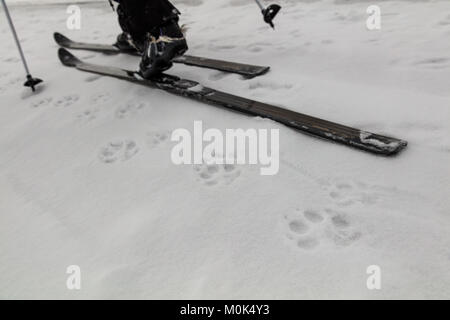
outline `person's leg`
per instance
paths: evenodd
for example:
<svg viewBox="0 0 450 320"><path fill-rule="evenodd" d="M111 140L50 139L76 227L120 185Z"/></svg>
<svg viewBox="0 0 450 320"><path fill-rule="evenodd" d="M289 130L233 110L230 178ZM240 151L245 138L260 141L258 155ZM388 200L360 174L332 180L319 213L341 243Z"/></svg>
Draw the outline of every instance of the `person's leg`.
<svg viewBox="0 0 450 320"><path fill-rule="evenodd" d="M121 0L117 10L120 25L125 34L119 35L118 40L119 44L128 39L126 39L128 35L130 36L136 46L142 51L146 38L149 33L158 38L159 32L159 27L172 20L178 21L179 11L167 0Z"/></svg>
<svg viewBox="0 0 450 320"><path fill-rule="evenodd" d="M124 33L118 36L116 45L124 50L136 50L142 54L141 62L139 66L140 74L147 79L155 76L171 67L173 58L184 54L188 49L186 40L178 23L179 11L167 0L118 0L120 4L118 8L119 22Z"/></svg>
<svg viewBox="0 0 450 320"><path fill-rule="evenodd" d="M172 66L172 60L176 57L183 55L188 49L187 43L183 33L178 24L178 19L174 20L170 20L163 22L163 24L158 27L156 33L149 34L145 40L145 44L140 65L140 73L145 78L151 78L168 69Z"/></svg>

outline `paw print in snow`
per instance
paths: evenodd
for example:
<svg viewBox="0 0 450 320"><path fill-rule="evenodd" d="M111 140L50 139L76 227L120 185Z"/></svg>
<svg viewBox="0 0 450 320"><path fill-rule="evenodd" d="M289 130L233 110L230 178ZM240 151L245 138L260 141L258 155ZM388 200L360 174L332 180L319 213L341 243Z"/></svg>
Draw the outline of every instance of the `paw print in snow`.
<svg viewBox="0 0 450 320"><path fill-rule="evenodd" d="M116 110L115 114L116 118L121 119L123 119L135 113L139 110L144 108L147 105L143 102L131 101L126 104L121 106Z"/></svg>
<svg viewBox="0 0 450 320"><path fill-rule="evenodd" d="M335 212L329 209L325 210L328 214L322 214L321 212L314 210L307 210L301 211L297 209L293 218L285 217L288 227L288 239L295 241L298 248L305 250L312 250L319 246L322 241L329 241L338 246L347 246L358 240L361 236L361 233L353 230L348 219L344 214Z"/></svg>
<svg viewBox="0 0 450 320"><path fill-rule="evenodd" d="M154 132L148 132L147 135L147 144L149 148L149 149L153 149L169 141L170 141L171 132L167 131L156 131Z"/></svg>
<svg viewBox="0 0 450 320"><path fill-rule="evenodd" d="M68 107L74 104L75 103L79 100L79 96L77 95L67 95L55 101L54 104L57 107Z"/></svg>
<svg viewBox="0 0 450 320"><path fill-rule="evenodd" d="M124 141L116 141L108 143L108 144L100 149L99 156L100 161L106 163L114 163L120 161L122 162L131 159L139 150L135 142L130 140L126 140Z"/></svg>
<svg viewBox="0 0 450 320"><path fill-rule="evenodd" d="M402 196L398 190L377 186L369 186L364 183L351 181L349 182L340 182L333 184L329 187L329 195L332 201L340 207L350 207L358 204L369 205L375 204L383 200L384 201L389 200L391 197Z"/></svg>
<svg viewBox="0 0 450 320"><path fill-rule="evenodd" d="M91 102L93 105L97 105L105 103L109 101L110 99L110 94L108 93L98 93L90 97Z"/></svg>
<svg viewBox="0 0 450 320"><path fill-rule="evenodd" d="M49 105L53 100L53 98L49 97L31 103L31 107L34 108L44 107Z"/></svg>
<svg viewBox="0 0 450 320"><path fill-rule="evenodd" d="M319 213L313 210L305 210L301 215L298 208L296 212L295 218L290 219L286 216L285 218L288 222L288 226L290 233L295 236L293 238L291 235L287 236L291 239L295 239L296 243L299 248L308 250L313 249L318 246L320 242L318 238L315 234L316 224L320 224L324 221L324 217Z"/></svg>
<svg viewBox="0 0 450 320"><path fill-rule="evenodd" d="M341 246L347 246L360 239L362 235L361 232L353 230L353 229L348 218L345 214L333 212L332 210L328 210L331 214L331 220L332 228L328 229L328 233L335 244Z"/></svg>
<svg viewBox="0 0 450 320"><path fill-rule="evenodd" d="M224 184L227 185L231 183L240 176L241 172L239 168L235 165L229 164L204 164L200 165L194 165L194 172L196 173L198 181L208 186L212 186L220 184Z"/></svg>
<svg viewBox="0 0 450 320"><path fill-rule="evenodd" d="M96 119L99 110L95 108L91 109L87 109L77 115L77 120L81 122L85 122L86 123Z"/></svg>

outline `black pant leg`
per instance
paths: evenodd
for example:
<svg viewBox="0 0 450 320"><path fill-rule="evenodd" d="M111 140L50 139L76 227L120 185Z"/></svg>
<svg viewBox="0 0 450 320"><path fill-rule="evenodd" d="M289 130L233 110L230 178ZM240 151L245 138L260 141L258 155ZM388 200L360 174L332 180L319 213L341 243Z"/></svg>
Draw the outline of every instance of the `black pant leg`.
<svg viewBox="0 0 450 320"><path fill-rule="evenodd" d="M178 10L167 0L121 0L118 8L119 22L122 29L123 30L131 35L137 41L143 39L148 32L153 33L156 28L160 26L166 21L172 19L176 19L178 15Z"/></svg>

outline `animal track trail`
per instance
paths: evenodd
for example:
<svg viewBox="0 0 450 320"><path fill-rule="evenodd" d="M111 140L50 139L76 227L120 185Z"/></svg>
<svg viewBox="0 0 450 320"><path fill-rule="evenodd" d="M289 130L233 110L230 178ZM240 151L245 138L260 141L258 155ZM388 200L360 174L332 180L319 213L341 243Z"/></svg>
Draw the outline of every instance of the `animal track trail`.
<svg viewBox="0 0 450 320"><path fill-rule="evenodd" d="M90 97L90 100L92 104L97 105L103 104L110 101L111 97L110 93L104 92L103 93L99 93L95 94Z"/></svg>
<svg viewBox="0 0 450 320"><path fill-rule="evenodd" d="M75 94L71 95L64 96L58 99L54 102L54 106L57 107L67 107L71 106L76 103L79 99L79 96Z"/></svg>
<svg viewBox="0 0 450 320"><path fill-rule="evenodd" d="M82 123L87 123L92 121L96 119L100 109L94 108L90 109L87 109L77 115L76 120Z"/></svg>
<svg viewBox="0 0 450 320"><path fill-rule="evenodd" d="M104 163L108 164L127 161L134 157L138 153L139 149L137 145L134 141L130 140L120 140L114 141L109 143L101 148L98 155L99 160Z"/></svg>
<svg viewBox="0 0 450 320"><path fill-rule="evenodd" d="M318 212L314 210L306 210L302 212L297 208L295 214L293 218L288 218L288 216L285 216L285 220L287 221L289 233L288 238L296 242L297 247L307 250L311 250L315 248L320 244L320 240L317 238L315 229L325 220L323 216Z"/></svg>
<svg viewBox="0 0 450 320"><path fill-rule="evenodd" d="M286 216L284 217L287 224L288 233L287 238L295 243L297 247L303 250L312 250L319 246L322 242L327 242L338 247L346 247L357 241L362 236L361 232L354 230L347 216L344 214L333 211L330 209L326 209L324 214L317 210L308 209L303 211L297 208L292 218Z"/></svg>
<svg viewBox="0 0 450 320"><path fill-rule="evenodd" d="M228 185L232 183L241 175L241 171L236 165L228 164L203 164L201 165L194 165L194 171L197 177L197 181L207 186L213 186L221 184L224 185Z"/></svg>
<svg viewBox="0 0 450 320"><path fill-rule="evenodd" d="M149 149L153 149L170 141L170 137L171 135L170 131L153 131L147 133L147 145Z"/></svg>
<svg viewBox="0 0 450 320"><path fill-rule="evenodd" d="M115 117L118 119L124 119L134 114L148 105L144 102L135 101L131 101L123 105L122 105L117 109L115 113Z"/></svg>
<svg viewBox="0 0 450 320"><path fill-rule="evenodd" d="M393 188L389 188L373 185L366 185L365 183L352 181L350 182L342 182L332 183L328 188L329 196L334 203L339 207L344 208L353 206L357 204L373 205L383 200L402 195L402 192Z"/></svg>
<svg viewBox="0 0 450 320"><path fill-rule="evenodd" d="M52 97L49 97L45 98L32 102L30 105L31 108L37 108L49 106L53 100L53 98Z"/></svg>

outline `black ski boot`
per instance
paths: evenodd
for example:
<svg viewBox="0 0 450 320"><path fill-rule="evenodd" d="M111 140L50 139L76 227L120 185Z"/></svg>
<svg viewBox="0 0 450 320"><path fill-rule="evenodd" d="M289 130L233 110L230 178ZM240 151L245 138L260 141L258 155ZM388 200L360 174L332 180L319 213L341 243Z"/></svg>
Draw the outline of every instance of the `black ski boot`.
<svg viewBox="0 0 450 320"><path fill-rule="evenodd" d="M142 77L149 79L156 76L162 72L168 69L172 66L172 60L176 57L183 55L188 49L187 43L183 33L178 24L177 20L173 19L164 23L164 24L157 29L158 31L147 35L147 39L145 41L144 50L142 54L142 59L140 65L140 73Z"/></svg>
<svg viewBox="0 0 450 320"><path fill-rule="evenodd" d="M114 45L122 51L128 53L139 52L140 54L143 50L145 44L141 43L132 40L132 38L128 33L124 32L117 36L117 40L115 44Z"/></svg>

